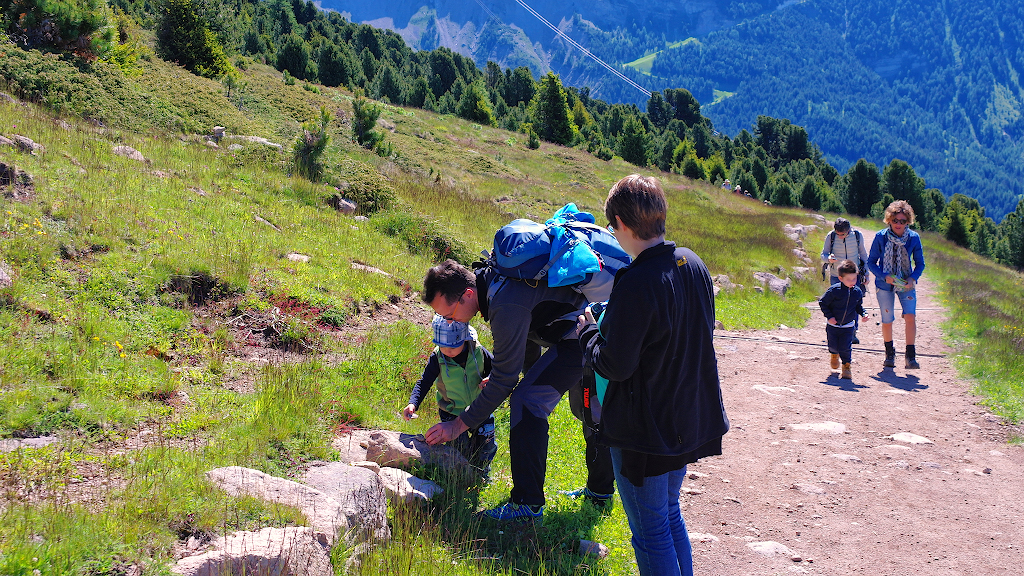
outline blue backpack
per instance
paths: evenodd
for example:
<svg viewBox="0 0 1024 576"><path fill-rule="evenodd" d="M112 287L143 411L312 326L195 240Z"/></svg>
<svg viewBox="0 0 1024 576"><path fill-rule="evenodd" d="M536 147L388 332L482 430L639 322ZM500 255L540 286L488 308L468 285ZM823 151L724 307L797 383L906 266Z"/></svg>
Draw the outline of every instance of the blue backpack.
<svg viewBox="0 0 1024 576"><path fill-rule="evenodd" d="M590 302L606 301L610 294L615 274L630 263L631 259L623 250L611 232L596 224L592 214L579 211L574 203L569 203L543 224L527 219L517 219L499 229L495 235L493 252L489 255L488 262L499 274L508 278L530 281L546 281L550 287L570 286L585 295Z"/></svg>

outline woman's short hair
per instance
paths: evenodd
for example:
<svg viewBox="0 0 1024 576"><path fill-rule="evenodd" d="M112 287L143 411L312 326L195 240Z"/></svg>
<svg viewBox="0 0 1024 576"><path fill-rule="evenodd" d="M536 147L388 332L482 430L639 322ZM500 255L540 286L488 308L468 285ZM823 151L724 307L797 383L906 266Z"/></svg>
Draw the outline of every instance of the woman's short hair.
<svg viewBox="0 0 1024 576"><path fill-rule="evenodd" d="M841 276L849 274L858 274L858 268L856 264L851 260L846 259L840 262L837 268L837 275Z"/></svg>
<svg viewBox="0 0 1024 576"><path fill-rule="evenodd" d="M913 224L915 220L915 214L913 209L907 201L903 200L896 200L888 205L885 211L884 218L884 223L890 224L893 216L900 213L905 213L908 218L908 226Z"/></svg>
<svg viewBox="0 0 1024 576"><path fill-rule="evenodd" d="M605 216L614 227L616 215L641 240L649 240L665 234L665 223L667 212L667 203L664 192L658 180L653 177L645 177L638 174L632 174L621 179L610 189L605 204Z"/></svg>
<svg viewBox="0 0 1024 576"><path fill-rule="evenodd" d="M847 232L851 230L851 225L850 221L844 218L840 217L835 220L834 227L835 232Z"/></svg>

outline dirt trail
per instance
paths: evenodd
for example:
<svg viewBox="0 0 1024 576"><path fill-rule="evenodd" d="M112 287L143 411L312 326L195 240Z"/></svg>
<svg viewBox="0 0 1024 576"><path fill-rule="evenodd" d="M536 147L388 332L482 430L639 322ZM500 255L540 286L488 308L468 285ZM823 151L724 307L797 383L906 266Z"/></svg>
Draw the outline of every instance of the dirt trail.
<svg viewBox="0 0 1024 576"><path fill-rule="evenodd" d="M858 332L862 344L854 346L854 380L841 380L829 369L823 321L816 305L806 329L715 333L725 403L733 428L724 440L724 455L692 465L682 499L689 532L707 535L694 543L695 570L699 575L846 574L897 575L1007 575L1024 573L1024 501L1020 479L1024 478L1024 448L1005 443L1010 429L980 405L953 368L939 327L945 313L926 274L918 286L918 349L921 370L904 370L902 318L896 320L897 368L882 368L883 348L877 309L870 309L871 321ZM916 444L891 438L902 432L924 437L932 443ZM844 427L846 432L804 430L801 423ZM864 306L877 307L873 286Z"/></svg>

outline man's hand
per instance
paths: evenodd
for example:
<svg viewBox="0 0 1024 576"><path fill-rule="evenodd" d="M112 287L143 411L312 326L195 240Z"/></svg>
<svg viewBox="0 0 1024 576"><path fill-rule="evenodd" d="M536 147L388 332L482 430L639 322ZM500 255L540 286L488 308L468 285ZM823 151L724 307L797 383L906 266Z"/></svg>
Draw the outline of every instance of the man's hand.
<svg viewBox="0 0 1024 576"><path fill-rule="evenodd" d="M869 320L869 318L867 314L866 314L862 316L861 319L863 323L867 323Z"/></svg>
<svg viewBox="0 0 1024 576"><path fill-rule="evenodd" d="M459 417L452 421L439 423L431 427L424 435L426 442L430 445L435 445L451 441L469 429L467 425Z"/></svg>
<svg viewBox="0 0 1024 576"><path fill-rule="evenodd" d="M489 381L489 376L482 379L478 386L478 389L482 390L485 388Z"/></svg>

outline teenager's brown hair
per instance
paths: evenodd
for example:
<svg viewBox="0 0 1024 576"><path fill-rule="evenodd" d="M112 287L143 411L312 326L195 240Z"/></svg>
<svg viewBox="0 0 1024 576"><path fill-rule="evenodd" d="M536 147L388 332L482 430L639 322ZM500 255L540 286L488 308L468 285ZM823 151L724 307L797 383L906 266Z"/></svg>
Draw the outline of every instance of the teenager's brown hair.
<svg viewBox="0 0 1024 576"><path fill-rule="evenodd" d="M837 270L837 275L841 276L849 274L858 274L858 268L856 264L851 260L844 260L839 263Z"/></svg>
<svg viewBox="0 0 1024 576"><path fill-rule="evenodd" d="M632 174L621 179L610 189L605 205L605 215L612 226L616 224L615 216L618 216L626 226L630 228L640 240L648 240L665 234L665 221L667 213L667 204L664 192L658 180L653 177L646 177L636 174Z"/></svg>

